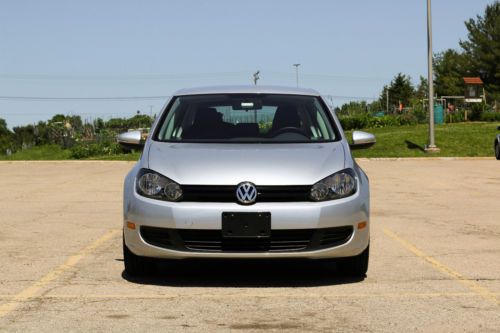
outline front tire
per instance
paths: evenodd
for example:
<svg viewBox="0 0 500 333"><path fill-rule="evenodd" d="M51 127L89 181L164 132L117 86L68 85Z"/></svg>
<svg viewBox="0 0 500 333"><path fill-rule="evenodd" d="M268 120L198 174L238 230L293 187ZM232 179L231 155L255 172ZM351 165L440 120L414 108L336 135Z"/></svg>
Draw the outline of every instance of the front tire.
<svg viewBox="0 0 500 333"><path fill-rule="evenodd" d="M151 273L154 271L155 265L154 261L150 258L138 256L131 252L126 245L123 238L123 247L124 265L126 274L133 277L136 276L143 276Z"/></svg>
<svg viewBox="0 0 500 333"><path fill-rule="evenodd" d="M338 262L340 270L346 274L353 277L365 277L368 269L369 257L369 244L366 249L360 254L356 256L351 257L343 258Z"/></svg>
<svg viewBox="0 0 500 333"><path fill-rule="evenodd" d="M497 141L495 144L495 155L497 160L500 160L500 145Z"/></svg>

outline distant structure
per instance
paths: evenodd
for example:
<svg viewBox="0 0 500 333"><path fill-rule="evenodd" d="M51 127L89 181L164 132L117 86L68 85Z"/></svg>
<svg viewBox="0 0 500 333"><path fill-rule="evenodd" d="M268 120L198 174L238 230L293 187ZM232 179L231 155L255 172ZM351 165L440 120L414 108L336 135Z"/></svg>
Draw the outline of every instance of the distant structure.
<svg viewBox="0 0 500 333"><path fill-rule="evenodd" d="M257 70L253 75L253 79L254 85L257 85L257 81L260 79L259 74L260 74L260 70Z"/></svg>
<svg viewBox="0 0 500 333"><path fill-rule="evenodd" d="M463 80L465 84L465 92L464 96L465 98L465 102L470 103L479 103L483 101L485 97L483 86L483 81L478 77L464 77Z"/></svg>

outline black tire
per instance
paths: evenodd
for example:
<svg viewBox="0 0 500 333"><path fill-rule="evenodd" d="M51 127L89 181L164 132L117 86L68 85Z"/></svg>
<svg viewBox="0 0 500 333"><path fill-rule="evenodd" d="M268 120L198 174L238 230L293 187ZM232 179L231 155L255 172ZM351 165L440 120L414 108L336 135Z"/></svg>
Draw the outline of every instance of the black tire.
<svg viewBox="0 0 500 333"><path fill-rule="evenodd" d="M495 144L495 155L497 160L500 160L500 145L497 141Z"/></svg>
<svg viewBox="0 0 500 333"><path fill-rule="evenodd" d="M124 265L126 274L130 276L142 276L150 274L154 272L155 268L155 261L151 258L144 257L136 255L130 251L123 240L123 247Z"/></svg>
<svg viewBox="0 0 500 333"><path fill-rule="evenodd" d="M339 259L341 260L338 263L340 270L347 275L354 277L365 277L368 269L369 257L369 244L368 247L360 254L356 256Z"/></svg>

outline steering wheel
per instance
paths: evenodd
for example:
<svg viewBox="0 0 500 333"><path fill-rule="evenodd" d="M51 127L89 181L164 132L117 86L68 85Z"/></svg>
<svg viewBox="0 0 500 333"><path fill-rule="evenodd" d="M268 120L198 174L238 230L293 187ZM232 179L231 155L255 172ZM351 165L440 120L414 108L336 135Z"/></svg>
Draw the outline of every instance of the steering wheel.
<svg viewBox="0 0 500 333"><path fill-rule="evenodd" d="M304 136L304 137L308 137L308 135L302 130L296 127L292 127L288 126L290 127L285 127L278 129L273 132L271 136L274 137L286 132L290 132L297 133Z"/></svg>

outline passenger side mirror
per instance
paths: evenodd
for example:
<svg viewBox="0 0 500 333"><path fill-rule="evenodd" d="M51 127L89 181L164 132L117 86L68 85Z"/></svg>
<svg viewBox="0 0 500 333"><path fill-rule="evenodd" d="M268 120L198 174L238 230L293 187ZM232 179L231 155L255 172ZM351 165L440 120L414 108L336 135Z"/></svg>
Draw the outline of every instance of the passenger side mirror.
<svg viewBox="0 0 500 333"><path fill-rule="evenodd" d="M352 144L350 144L350 148L353 149L364 149L368 148L372 146L376 143L376 139L374 135L370 133L359 131L353 131L352 136Z"/></svg>
<svg viewBox="0 0 500 333"><path fill-rule="evenodd" d="M132 149L139 150L143 149L144 145L144 142L141 131L129 131L131 132L126 132L122 133L117 136L117 142L121 145L128 149Z"/></svg>

